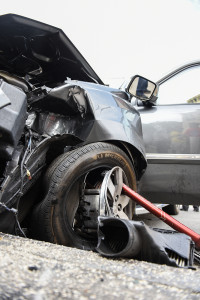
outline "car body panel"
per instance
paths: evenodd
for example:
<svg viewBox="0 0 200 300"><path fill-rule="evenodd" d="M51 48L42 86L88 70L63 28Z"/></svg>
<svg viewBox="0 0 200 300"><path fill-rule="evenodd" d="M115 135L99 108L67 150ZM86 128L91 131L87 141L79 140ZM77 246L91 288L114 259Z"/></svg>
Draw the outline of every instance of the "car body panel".
<svg viewBox="0 0 200 300"><path fill-rule="evenodd" d="M88 96L89 101L95 118L95 122L89 136L88 137L88 141L91 142L104 140L116 140L131 144L145 157L144 143L142 136L142 129L140 115L131 104L115 94L119 91L108 87L103 90L99 89L95 84L86 84L84 83L80 85L85 89Z"/></svg>
<svg viewBox="0 0 200 300"><path fill-rule="evenodd" d="M93 143L99 141L112 141L124 143L130 148L130 153L132 153L132 157L134 157L134 149L142 158L141 163L138 167L138 176L146 166L145 152L143 139L142 136L142 129L140 115L131 104L116 94L119 90L91 83L87 83L79 81L67 80L65 84L57 88L51 89L46 97L36 103L36 108L43 108L44 112L39 114L39 120L32 126L36 131L43 135L51 136L58 135L69 134L73 135L81 140L83 144ZM65 96L71 93L74 95L66 101L67 97ZM63 116L64 112L60 112L64 108L66 116ZM58 108L58 98L61 109ZM56 104L52 103L56 98ZM64 103L65 107L60 105ZM126 93L122 96L126 97Z"/></svg>
<svg viewBox="0 0 200 300"><path fill-rule="evenodd" d="M199 134L192 134L195 130L193 127L196 123L199 131L200 117L200 103L190 103L149 106L151 107L139 106L137 109L141 116L144 139L148 162L148 166L147 171L144 175L140 183L139 192L153 202L157 203L184 204L199 204L200 200L200 187L199 183L200 165L200 138ZM158 85L164 84L168 80L180 73L186 70L200 65L200 62L197 62L185 65L172 72L159 81ZM158 98L159 100L159 91Z"/></svg>

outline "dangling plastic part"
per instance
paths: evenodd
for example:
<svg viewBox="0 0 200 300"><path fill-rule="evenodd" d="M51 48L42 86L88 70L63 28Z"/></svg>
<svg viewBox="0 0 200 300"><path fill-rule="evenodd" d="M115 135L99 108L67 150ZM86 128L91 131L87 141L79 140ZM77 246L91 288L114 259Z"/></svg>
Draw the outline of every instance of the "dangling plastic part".
<svg viewBox="0 0 200 300"><path fill-rule="evenodd" d="M153 214L159 218L164 222L174 229L191 237L194 242L195 242L195 246L197 250L200 250L200 234L197 233L178 221L163 211L154 205L149 201L131 189L126 185L122 183L122 188L125 193L135 201Z"/></svg>
<svg viewBox="0 0 200 300"><path fill-rule="evenodd" d="M98 240L97 251L104 256L113 258L116 257L127 257L159 264L165 264L170 266L190 268L193 264L194 256L194 243L188 235L169 230L157 229L152 229L150 228L142 222L128 220L111 217L99 217L98 220L99 225L98 232Z"/></svg>

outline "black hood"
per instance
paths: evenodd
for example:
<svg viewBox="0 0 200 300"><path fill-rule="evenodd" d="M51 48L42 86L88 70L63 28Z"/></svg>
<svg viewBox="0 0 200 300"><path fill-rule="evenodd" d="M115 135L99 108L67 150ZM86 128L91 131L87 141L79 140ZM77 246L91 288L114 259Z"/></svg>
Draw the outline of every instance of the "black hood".
<svg viewBox="0 0 200 300"><path fill-rule="evenodd" d="M18 15L10 14L0 16L0 69L24 78L28 79L28 81L35 85L53 85L61 83L68 77L72 79L103 84L101 80L76 48L61 29L27 18Z"/></svg>

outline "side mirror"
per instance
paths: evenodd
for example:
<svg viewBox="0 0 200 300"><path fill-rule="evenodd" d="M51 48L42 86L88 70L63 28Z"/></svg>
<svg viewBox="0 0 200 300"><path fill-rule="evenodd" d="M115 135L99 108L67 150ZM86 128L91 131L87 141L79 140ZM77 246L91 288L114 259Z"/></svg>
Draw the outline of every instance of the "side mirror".
<svg viewBox="0 0 200 300"><path fill-rule="evenodd" d="M126 90L128 93L135 97L141 99L139 100L146 101L151 100L153 96L156 96L157 87L156 83L153 82L141 76L137 75L133 77L132 78Z"/></svg>

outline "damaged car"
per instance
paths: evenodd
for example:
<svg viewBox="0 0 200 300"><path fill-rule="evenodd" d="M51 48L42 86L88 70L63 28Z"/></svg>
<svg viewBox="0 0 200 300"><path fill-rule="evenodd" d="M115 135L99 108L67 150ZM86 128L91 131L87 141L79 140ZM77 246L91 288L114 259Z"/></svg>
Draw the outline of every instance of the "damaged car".
<svg viewBox="0 0 200 300"><path fill-rule="evenodd" d="M25 235L46 241L86 249L92 249L97 243L97 218L99 214L99 191L106 172L116 166L120 167L126 175L118 174L117 180L123 180L136 191L137 184L146 168L146 162L140 115L130 102L130 93L105 86L101 80L68 38L63 31L55 27L14 14L0 16L0 123L0 230L4 232ZM109 189L112 196L109 202L109 206L115 216L132 220L135 204L126 197L116 199L114 185Z"/></svg>
<svg viewBox="0 0 200 300"><path fill-rule="evenodd" d="M140 76L134 76L127 85L119 89L106 86L61 29L14 14L0 15L0 190L0 231L35 238L46 241L82 249L95 249L98 240L97 231L99 216L111 216L126 220L133 219L135 212L135 203L118 188L123 183L147 197L151 202L171 204L168 209L174 210L177 204L197 204L200 194L198 181L199 167L199 146L191 135L193 131L188 129L191 122L199 124L198 96L187 98L188 103L174 101L174 93L169 89L168 97L172 97L170 103L160 102L160 93L165 82L193 65L181 69L155 83ZM116 169L105 186L109 171L116 167Z"/></svg>

